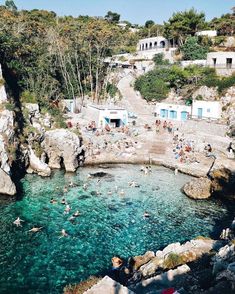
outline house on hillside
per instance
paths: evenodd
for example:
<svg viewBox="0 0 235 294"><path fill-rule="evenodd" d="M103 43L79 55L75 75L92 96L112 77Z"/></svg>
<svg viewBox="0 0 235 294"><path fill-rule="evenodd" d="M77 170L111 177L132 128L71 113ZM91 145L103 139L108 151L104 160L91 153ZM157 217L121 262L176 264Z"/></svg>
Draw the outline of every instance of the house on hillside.
<svg viewBox="0 0 235 294"><path fill-rule="evenodd" d="M165 58L171 60L169 61L173 61L173 57L177 48L176 44L172 41L167 39L162 36L156 36L158 37L154 37L142 39L138 41L137 48L138 56L139 56L146 59L151 59L155 56L154 55L159 53L163 53Z"/></svg>
<svg viewBox="0 0 235 294"><path fill-rule="evenodd" d="M105 127L103 126L108 125L111 127L120 127L124 126L128 124L128 113L126 109L124 108L112 106L100 105L89 105L87 108L88 112L89 110L89 115L93 117L93 119L96 123L97 127Z"/></svg>
<svg viewBox="0 0 235 294"><path fill-rule="evenodd" d="M212 67L214 67L219 75L225 75L223 76L230 75L235 72L235 52L211 52L207 54L207 61L206 65Z"/></svg>
<svg viewBox="0 0 235 294"><path fill-rule="evenodd" d="M190 106L179 104L161 103L157 103L155 109L155 116L161 119L166 119L180 121L186 121L189 119L207 119L216 120L221 118L222 110L220 102L216 101L201 101L193 100L192 105Z"/></svg>

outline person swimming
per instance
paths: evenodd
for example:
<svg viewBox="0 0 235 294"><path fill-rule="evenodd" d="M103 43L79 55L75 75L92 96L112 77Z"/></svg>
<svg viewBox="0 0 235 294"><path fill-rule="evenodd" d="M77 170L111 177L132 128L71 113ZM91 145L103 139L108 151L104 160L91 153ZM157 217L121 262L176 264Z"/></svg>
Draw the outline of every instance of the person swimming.
<svg viewBox="0 0 235 294"><path fill-rule="evenodd" d="M66 231L64 230L66 229L62 229L61 232L61 236L59 238L67 237L68 235Z"/></svg>
<svg viewBox="0 0 235 294"><path fill-rule="evenodd" d="M68 204L67 203L65 199L66 198L63 198L60 203L64 205Z"/></svg>
<svg viewBox="0 0 235 294"><path fill-rule="evenodd" d="M52 197L50 201L51 204L56 204L58 202Z"/></svg>
<svg viewBox="0 0 235 294"><path fill-rule="evenodd" d="M143 215L144 218L149 218L150 216L150 215L146 210Z"/></svg>
<svg viewBox="0 0 235 294"><path fill-rule="evenodd" d="M28 231L28 232L32 232L35 233L40 231L43 227L33 227L33 228Z"/></svg>
<svg viewBox="0 0 235 294"><path fill-rule="evenodd" d="M17 218L13 223L14 224L18 227L22 227L21 222L25 222L23 220L18 217Z"/></svg>
<svg viewBox="0 0 235 294"><path fill-rule="evenodd" d="M81 215L81 213L77 210L74 214L73 212L73 217L77 217Z"/></svg>
<svg viewBox="0 0 235 294"><path fill-rule="evenodd" d="M64 211L64 214L68 214L70 212L71 208L68 204L67 204Z"/></svg>

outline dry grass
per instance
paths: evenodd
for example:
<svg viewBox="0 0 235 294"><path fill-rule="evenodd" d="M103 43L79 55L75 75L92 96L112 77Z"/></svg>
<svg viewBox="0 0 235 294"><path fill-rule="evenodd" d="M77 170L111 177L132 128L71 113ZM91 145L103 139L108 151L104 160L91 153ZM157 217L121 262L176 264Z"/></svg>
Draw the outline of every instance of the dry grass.
<svg viewBox="0 0 235 294"><path fill-rule="evenodd" d="M93 276L92 276L87 279L87 280L82 282L78 284L72 285L68 285L64 288L63 293L66 294L82 294L93 286L99 282L102 278L97 277Z"/></svg>

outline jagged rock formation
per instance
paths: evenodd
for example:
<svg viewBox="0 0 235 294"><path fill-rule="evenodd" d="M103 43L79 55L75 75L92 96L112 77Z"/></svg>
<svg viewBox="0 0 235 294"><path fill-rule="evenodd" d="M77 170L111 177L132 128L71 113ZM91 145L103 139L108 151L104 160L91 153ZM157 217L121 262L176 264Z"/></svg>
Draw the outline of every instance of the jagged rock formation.
<svg viewBox="0 0 235 294"><path fill-rule="evenodd" d="M40 160L35 154L33 150L29 147L28 155L29 157L29 166L27 169L27 173L36 173L41 176L50 176L51 174L51 170L48 165Z"/></svg>
<svg viewBox="0 0 235 294"><path fill-rule="evenodd" d="M204 86L202 86L194 92L192 96L193 99L197 99L197 97L201 97L204 99L202 100L211 101L218 100L219 98L219 97L218 93L217 88Z"/></svg>
<svg viewBox="0 0 235 294"><path fill-rule="evenodd" d="M201 177L201 178L192 179L192 180L184 185L183 190L186 195L190 198L195 199L206 199L210 197L211 195L211 191L212 185L211 181L207 178L205 178Z"/></svg>
<svg viewBox="0 0 235 294"><path fill-rule="evenodd" d="M79 157L82 153L83 149L80 138L75 134L67 130L63 129L58 129L45 132L45 136L44 140L41 145L45 152L47 156L49 161L48 166L53 169L60 169L63 164L66 171L71 172L75 172L79 164Z"/></svg>

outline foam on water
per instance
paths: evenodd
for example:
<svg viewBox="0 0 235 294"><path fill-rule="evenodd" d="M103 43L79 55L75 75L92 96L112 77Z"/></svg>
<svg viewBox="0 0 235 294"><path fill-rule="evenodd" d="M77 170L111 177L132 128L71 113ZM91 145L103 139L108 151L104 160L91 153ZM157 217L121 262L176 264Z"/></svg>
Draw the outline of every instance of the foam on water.
<svg viewBox="0 0 235 294"><path fill-rule="evenodd" d="M51 179L43 178L33 175L28 175L22 180L23 190L23 197L19 201L1 203L0 208L1 217L0 222L0 293L61 293L64 285L78 282L85 279L89 276L103 274L110 266L110 259L115 255L119 255L125 258L135 255L143 254L148 250L156 250L169 243L193 238L199 235L208 235L212 233L217 222L228 215L227 207L218 200L202 201L194 201L189 199L181 193L180 188L191 178L184 175L175 176L173 172L161 167L154 167L152 174L146 176L141 173L139 166L117 166L104 170L112 176L103 178L98 183L96 178L88 179L88 174L100 170L96 168L82 168L75 174L65 174L61 171L55 172ZM70 214L64 214L65 206L59 203L64 196L72 209ZM12 223L18 216L25 221L20 228L15 227ZM78 209L82 214L72 222L67 219ZM77 186L69 189L67 193L63 193L63 187L73 181ZM34 226L43 227L42 231L33 234L27 231ZM132 180L136 181L141 187L129 187L128 182ZM66 230L68 237L60 238L62 228ZM144 220L143 215L146 210L150 213L150 218ZM51 197L58 200L57 204L50 204ZM88 184L87 190L82 189L84 182ZM119 195L122 188L125 195ZM96 190L102 194L97 195Z"/></svg>

